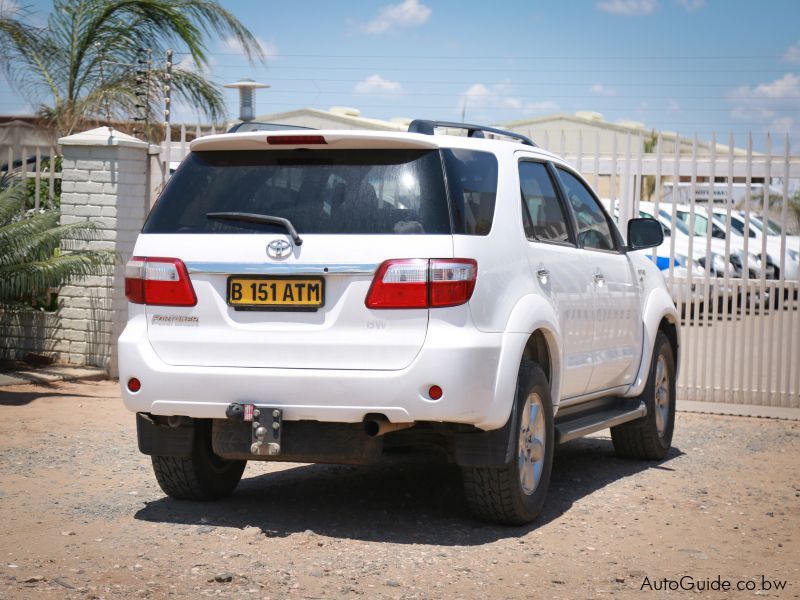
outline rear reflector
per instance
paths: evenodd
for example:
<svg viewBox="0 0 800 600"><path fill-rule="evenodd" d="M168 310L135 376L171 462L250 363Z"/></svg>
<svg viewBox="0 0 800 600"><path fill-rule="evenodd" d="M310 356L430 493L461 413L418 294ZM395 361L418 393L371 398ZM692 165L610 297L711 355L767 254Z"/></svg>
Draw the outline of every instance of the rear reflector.
<svg viewBox="0 0 800 600"><path fill-rule="evenodd" d="M133 257L126 265L125 274L125 293L128 300L133 303L141 304L171 306L194 306L197 301L186 267L181 260L172 258Z"/></svg>
<svg viewBox="0 0 800 600"><path fill-rule="evenodd" d="M477 261L470 259L395 259L382 262L376 273L366 299L366 307L374 309L422 308L455 306L466 303L470 298L474 290L477 274Z"/></svg>
<svg viewBox="0 0 800 600"><path fill-rule="evenodd" d="M324 137L319 135L272 135L267 137L267 142L272 145L306 145L325 144L327 143Z"/></svg>

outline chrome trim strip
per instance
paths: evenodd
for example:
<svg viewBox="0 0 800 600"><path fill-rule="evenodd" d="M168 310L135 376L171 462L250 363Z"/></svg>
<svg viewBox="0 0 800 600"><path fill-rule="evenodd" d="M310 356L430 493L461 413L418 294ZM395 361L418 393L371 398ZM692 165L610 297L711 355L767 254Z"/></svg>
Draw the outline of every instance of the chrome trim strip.
<svg viewBox="0 0 800 600"><path fill-rule="evenodd" d="M209 262L185 262L186 266L189 273L218 274L232 274L297 275L373 275L378 267L378 263L334 264L300 264L266 263Z"/></svg>

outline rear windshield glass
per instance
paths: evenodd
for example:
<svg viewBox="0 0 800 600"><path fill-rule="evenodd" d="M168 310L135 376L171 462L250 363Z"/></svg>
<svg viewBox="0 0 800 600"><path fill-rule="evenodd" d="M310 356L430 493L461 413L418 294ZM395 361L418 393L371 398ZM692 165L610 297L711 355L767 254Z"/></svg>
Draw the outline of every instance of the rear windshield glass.
<svg viewBox="0 0 800 600"><path fill-rule="evenodd" d="M207 218L207 212L239 212L287 218L300 234L450 234L450 221L441 160L438 151L394 150L301 150L273 151L252 151L196 152L189 155L170 180L147 220L143 233L285 233L285 229L277 225Z"/></svg>
<svg viewBox="0 0 800 600"><path fill-rule="evenodd" d="M492 153L459 149L444 149L442 153L446 169L448 186L453 212L453 221L454 233L474 235L488 235L492 226L497 189L498 167L497 159Z"/></svg>

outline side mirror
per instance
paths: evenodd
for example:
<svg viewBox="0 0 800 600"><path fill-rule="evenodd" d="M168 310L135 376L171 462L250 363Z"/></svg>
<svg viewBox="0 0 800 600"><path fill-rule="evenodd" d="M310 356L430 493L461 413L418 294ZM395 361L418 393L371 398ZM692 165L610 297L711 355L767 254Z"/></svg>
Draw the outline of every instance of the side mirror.
<svg viewBox="0 0 800 600"><path fill-rule="evenodd" d="M662 244L664 238L662 226L659 221L653 219L639 218L635 218L628 221L628 250L637 250L656 247Z"/></svg>

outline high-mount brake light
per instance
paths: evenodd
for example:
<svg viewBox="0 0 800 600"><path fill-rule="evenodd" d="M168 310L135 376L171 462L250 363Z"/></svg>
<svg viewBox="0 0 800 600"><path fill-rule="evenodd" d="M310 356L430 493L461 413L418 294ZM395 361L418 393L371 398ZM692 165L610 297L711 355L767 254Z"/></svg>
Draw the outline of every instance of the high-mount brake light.
<svg viewBox="0 0 800 600"><path fill-rule="evenodd" d="M373 309L396 309L444 307L461 305L469 301L475 286L477 275L477 261L470 259L392 259L382 263L376 272L365 302L367 307Z"/></svg>
<svg viewBox="0 0 800 600"><path fill-rule="evenodd" d="M327 143L324 137L320 135L271 135L267 137L267 142L272 145L306 145L327 144Z"/></svg>
<svg viewBox="0 0 800 600"><path fill-rule="evenodd" d="M125 295L131 303L167 306L194 306L198 302L185 265L180 259L171 258L139 257L134 257L126 264L125 273Z"/></svg>

